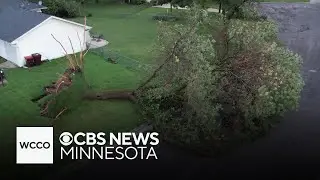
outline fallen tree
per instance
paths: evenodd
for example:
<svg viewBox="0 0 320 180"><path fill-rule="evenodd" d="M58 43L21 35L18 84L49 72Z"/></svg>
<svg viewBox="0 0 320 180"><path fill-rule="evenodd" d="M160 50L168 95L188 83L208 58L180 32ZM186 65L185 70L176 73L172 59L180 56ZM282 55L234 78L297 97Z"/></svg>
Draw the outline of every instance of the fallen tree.
<svg viewBox="0 0 320 180"><path fill-rule="evenodd" d="M207 12L196 6L186 13L187 21L183 24L161 23L157 47L158 51L157 62L160 62L159 66L151 72L149 77L135 90L117 90L101 92L90 92L86 90L86 86L83 80L82 71L77 72L71 78L71 85L67 86L66 90L55 91L52 102L44 104L52 108L47 113L53 112L50 116L58 117L72 107L70 103L70 97L74 97L74 102L80 99L95 100L129 100L136 103L144 116L151 120L156 131L158 131L164 140L207 154L215 154L223 151L225 146L263 135L274 123L271 117L281 115L288 111L297 109L303 82L300 72L302 58L277 43L277 28L274 23L267 21L246 21L234 19L221 15L214 19ZM71 69L75 71L73 64L77 63L70 63Z"/></svg>
<svg viewBox="0 0 320 180"><path fill-rule="evenodd" d="M286 111L294 110L298 107L301 91L303 87L303 81L300 73L301 57L279 44L277 38L277 27L273 22L252 18L248 21L229 18L228 16L222 16L216 20L200 8L195 7L186 13L187 23L176 25L162 23L162 28L160 29L158 46L159 52L157 62L163 62L152 74L135 92L138 104L143 114L152 119L155 130L159 131L164 140L180 145L205 154L213 154L225 152L225 148L246 140L253 139L265 134L275 123L273 117L283 115Z"/></svg>

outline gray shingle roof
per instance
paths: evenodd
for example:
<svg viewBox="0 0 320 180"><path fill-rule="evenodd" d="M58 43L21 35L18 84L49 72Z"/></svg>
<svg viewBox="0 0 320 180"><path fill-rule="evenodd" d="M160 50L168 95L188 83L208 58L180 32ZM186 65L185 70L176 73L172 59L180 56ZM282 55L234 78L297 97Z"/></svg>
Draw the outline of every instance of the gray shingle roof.
<svg viewBox="0 0 320 180"><path fill-rule="evenodd" d="M50 17L51 16L42 13L26 11L26 10L9 7L4 7L0 5L0 26L1 24L0 33L0 39L8 42L12 42L13 41L27 32Z"/></svg>
<svg viewBox="0 0 320 180"><path fill-rule="evenodd" d="M27 10L38 9L45 8L45 6L40 5L36 3L31 3L27 1L24 1L20 3L20 7Z"/></svg>
<svg viewBox="0 0 320 180"><path fill-rule="evenodd" d="M40 5L37 3L32 3L26 0L0 0L0 7L4 8L5 7L11 7L16 9L17 8L28 10L43 8L47 8L45 6L41 5Z"/></svg>

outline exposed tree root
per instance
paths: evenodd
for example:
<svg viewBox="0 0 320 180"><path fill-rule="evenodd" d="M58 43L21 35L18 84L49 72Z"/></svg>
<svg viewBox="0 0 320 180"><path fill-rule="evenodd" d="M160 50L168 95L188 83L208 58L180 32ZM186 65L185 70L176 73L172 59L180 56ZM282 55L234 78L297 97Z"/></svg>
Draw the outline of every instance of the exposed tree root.
<svg viewBox="0 0 320 180"><path fill-rule="evenodd" d="M48 113L49 104L52 103L52 100L49 101L45 104L44 104L42 108L43 108L40 112L41 115L44 116Z"/></svg>
<svg viewBox="0 0 320 180"><path fill-rule="evenodd" d="M66 107L62 110L61 110L55 118L56 120L59 116L60 118L60 115L64 113L67 109Z"/></svg>

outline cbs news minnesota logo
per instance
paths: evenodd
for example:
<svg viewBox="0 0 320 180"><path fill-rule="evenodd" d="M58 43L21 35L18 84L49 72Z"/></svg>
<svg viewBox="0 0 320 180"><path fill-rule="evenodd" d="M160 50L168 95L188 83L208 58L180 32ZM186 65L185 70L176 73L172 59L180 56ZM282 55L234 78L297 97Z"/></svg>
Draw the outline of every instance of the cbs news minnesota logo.
<svg viewBox="0 0 320 180"><path fill-rule="evenodd" d="M103 132L96 133L90 132L79 132L73 134L69 132L62 132L59 137L60 145L60 159L70 158L74 160L85 159L102 159L114 159L119 160L126 159L130 160L139 159L158 159L154 148L159 144L158 132L153 132L141 133L127 132L109 133L108 135ZM16 127L16 164L53 164L54 158L54 138L53 127Z"/></svg>

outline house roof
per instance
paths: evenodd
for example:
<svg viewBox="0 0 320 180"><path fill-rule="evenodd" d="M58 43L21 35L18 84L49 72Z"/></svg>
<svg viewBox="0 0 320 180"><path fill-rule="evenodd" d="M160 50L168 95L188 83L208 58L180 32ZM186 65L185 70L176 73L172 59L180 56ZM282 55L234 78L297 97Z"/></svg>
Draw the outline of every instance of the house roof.
<svg viewBox="0 0 320 180"><path fill-rule="evenodd" d="M9 7L4 8L0 7L0 22L1 26L0 31L0 39L5 40L3 41L11 42L13 41L39 24L50 17L51 16L41 13L35 12L31 12L20 9L16 9Z"/></svg>
<svg viewBox="0 0 320 180"><path fill-rule="evenodd" d="M37 25L32 28L31 29L20 36L13 41L10 42L13 43L14 43L19 39L26 35L30 32L31 32L35 29L42 25L43 24L47 21L51 19L54 19L59 21L64 22L78 26L83 27L85 27L86 30L89 30L93 28L89 26L84 26L86 25L82 24L75 22L71 21L61 18L54 16L48 16L50 17L46 19Z"/></svg>
<svg viewBox="0 0 320 180"><path fill-rule="evenodd" d="M74 22L53 16L47 15L46 14L32 11L29 11L35 8L45 7L34 3L29 3L23 0L0 0L0 26L1 24L0 33L0 39L8 42L12 42L27 33L35 28L45 21L50 18L54 18L65 22L81 26L85 26L84 25ZM86 29L91 29L91 27L87 26Z"/></svg>
<svg viewBox="0 0 320 180"><path fill-rule="evenodd" d="M40 3L33 3L26 0L1 0L0 3L0 7L10 7L16 9L32 10L35 9L41 9L48 8L44 6L39 4Z"/></svg>
<svg viewBox="0 0 320 180"><path fill-rule="evenodd" d="M37 3L31 3L27 1L24 1L20 3L20 7L27 10L39 9L43 9L48 8L42 5L40 5Z"/></svg>

